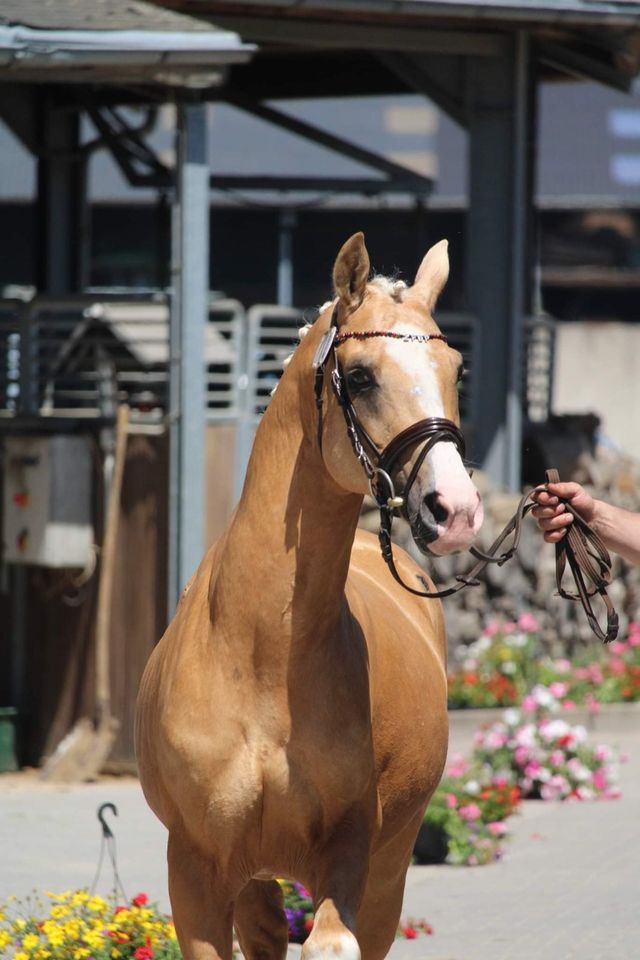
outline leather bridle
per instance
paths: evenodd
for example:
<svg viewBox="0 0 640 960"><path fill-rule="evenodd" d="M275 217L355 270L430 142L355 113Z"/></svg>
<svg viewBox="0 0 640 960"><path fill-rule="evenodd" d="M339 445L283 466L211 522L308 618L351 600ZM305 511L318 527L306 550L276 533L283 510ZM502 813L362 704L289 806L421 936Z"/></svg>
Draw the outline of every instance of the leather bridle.
<svg viewBox="0 0 640 960"><path fill-rule="evenodd" d="M323 389L327 365L331 360L330 384L343 414L354 453L368 479L370 492L380 512L379 539L382 556L395 580L410 593L427 598L446 598L469 586L479 585L478 575L490 562L501 566L515 554L519 542L522 521L535 504L532 497L544 484L523 495L514 516L486 553L473 546L469 551L478 561L467 574L456 576L455 583L440 590L431 590L426 579L417 575L425 590L415 589L403 580L395 564L391 535L394 516L403 515L408 521L407 506L409 494L427 455L439 441L453 443L461 456L465 457L465 442L459 427L447 418L429 417L412 424L395 437L381 450L366 431L353 405L335 348L350 339L362 340L383 337L409 342L447 341L443 334L405 334L394 331L353 331L338 333L338 305L335 306L328 331L322 337L313 359L315 400L318 413L318 443L322 451L323 417ZM574 519L565 537L556 544L556 581L559 594L564 598L581 602L592 630L605 643L617 638L618 616L605 590L611 581L611 559L602 541L591 527L563 500ZM422 448L415 460L403 489L398 493L394 485L393 472L405 453L422 443ZM590 601L597 593L602 599L607 609L607 626L604 632L600 627ZM562 586L562 578L567 563L574 578L578 593L568 594ZM498 555L498 551L509 534L514 534L511 546ZM547 470L547 482L559 482L557 471Z"/></svg>

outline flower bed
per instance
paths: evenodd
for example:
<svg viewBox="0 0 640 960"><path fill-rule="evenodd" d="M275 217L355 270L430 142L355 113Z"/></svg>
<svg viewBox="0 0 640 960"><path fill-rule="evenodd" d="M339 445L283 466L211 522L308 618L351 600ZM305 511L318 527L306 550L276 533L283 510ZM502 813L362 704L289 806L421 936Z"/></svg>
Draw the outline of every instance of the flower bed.
<svg viewBox="0 0 640 960"><path fill-rule="evenodd" d="M570 724L560 715L561 703L549 688L538 686L523 700L522 710L512 708L505 711L501 720L475 734L472 762L519 788L523 797L540 798L544 800L582 800L599 798L614 799L620 795L618 784L618 760L611 749L603 745L592 747L586 743L587 733L583 726Z"/></svg>
<svg viewBox="0 0 640 960"><path fill-rule="evenodd" d="M145 893L139 894L126 906L82 890L73 890L59 894L47 893L44 900L36 895L21 901L12 896L0 909L0 956L17 960L181 960L181 954L172 920L149 903ZM280 880L283 889L291 942L303 943L313 926L313 906L309 893L301 884ZM420 935L433 934L433 928L424 920L409 919L400 921L397 936L412 939ZM235 945L234 956L240 955Z"/></svg>
<svg viewBox="0 0 640 960"><path fill-rule="evenodd" d="M135 960L177 960L181 957L173 923L153 905L149 905L146 894L139 894L127 905L119 905L82 889L58 894L46 893L46 902L35 896L22 901L11 898L0 912L0 956L21 960Z"/></svg>
<svg viewBox="0 0 640 960"><path fill-rule="evenodd" d="M314 906L309 892L300 882L279 879L284 895L285 912L289 928L289 941L295 943L304 943L313 928L314 916ZM396 938L414 939L420 935L433 935L433 928L426 920L401 919L396 934Z"/></svg>
<svg viewBox="0 0 640 960"><path fill-rule="evenodd" d="M479 865L489 863L501 857L508 834L507 820L517 809L520 799L520 791L503 776L495 776L488 768L468 763L462 756L456 756L436 791L424 816L424 824L431 828L443 831L446 836L445 850L447 862L460 865Z"/></svg>
<svg viewBox="0 0 640 960"><path fill-rule="evenodd" d="M594 647L570 661L562 658L553 659L543 654L539 636L539 625L531 614L525 613L515 622L490 622L479 639L472 644L456 651L457 662L449 672L449 704L451 708L480 707L508 707L518 705L535 685L549 686L566 710L578 705L585 705L595 710L600 703L632 702L640 700L640 622L631 622L626 638L604 647Z"/></svg>

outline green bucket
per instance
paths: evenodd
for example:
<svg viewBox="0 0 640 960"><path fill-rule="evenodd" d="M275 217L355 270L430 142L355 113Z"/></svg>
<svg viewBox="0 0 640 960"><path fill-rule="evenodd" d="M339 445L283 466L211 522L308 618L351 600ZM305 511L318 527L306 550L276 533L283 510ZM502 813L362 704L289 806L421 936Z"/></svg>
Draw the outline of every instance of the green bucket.
<svg viewBox="0 0 640 960"><path fill-rule="evenodd" d="M16 736L17 710L13 707L0 707L0 773L15 771L18 767L16 756Z"/></svg>

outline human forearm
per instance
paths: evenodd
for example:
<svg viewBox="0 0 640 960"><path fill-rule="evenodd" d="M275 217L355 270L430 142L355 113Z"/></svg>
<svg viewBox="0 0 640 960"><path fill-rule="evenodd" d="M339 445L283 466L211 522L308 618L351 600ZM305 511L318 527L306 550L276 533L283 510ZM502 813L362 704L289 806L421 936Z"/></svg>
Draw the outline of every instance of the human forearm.
<svg viewBox="0 0 640 960"><path fill-rule="evenodd" d="M633 564L640 564L640 514L633 513L597 499L594 503L594 514L591 524L601 538L608 549L620 555Z"/></svg>

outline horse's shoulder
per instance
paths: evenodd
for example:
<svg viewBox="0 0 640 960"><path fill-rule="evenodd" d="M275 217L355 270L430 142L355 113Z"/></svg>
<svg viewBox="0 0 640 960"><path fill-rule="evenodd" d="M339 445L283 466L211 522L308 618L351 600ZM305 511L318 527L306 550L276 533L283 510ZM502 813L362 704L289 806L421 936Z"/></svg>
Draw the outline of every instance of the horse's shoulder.
<svg viewBox="0 0 640 960"><path fill-rule="evenodd" d="M382 557L378 537L365 530L358 529L354 541L351 557L351 571L356 572L360 571L375 576L392 577ZM394 544L393 549L394 562L401 576L413 585L417 576L423 577L430 583L428 575L402 547ZM396 584L401 596L402 588Z"/></svg>

